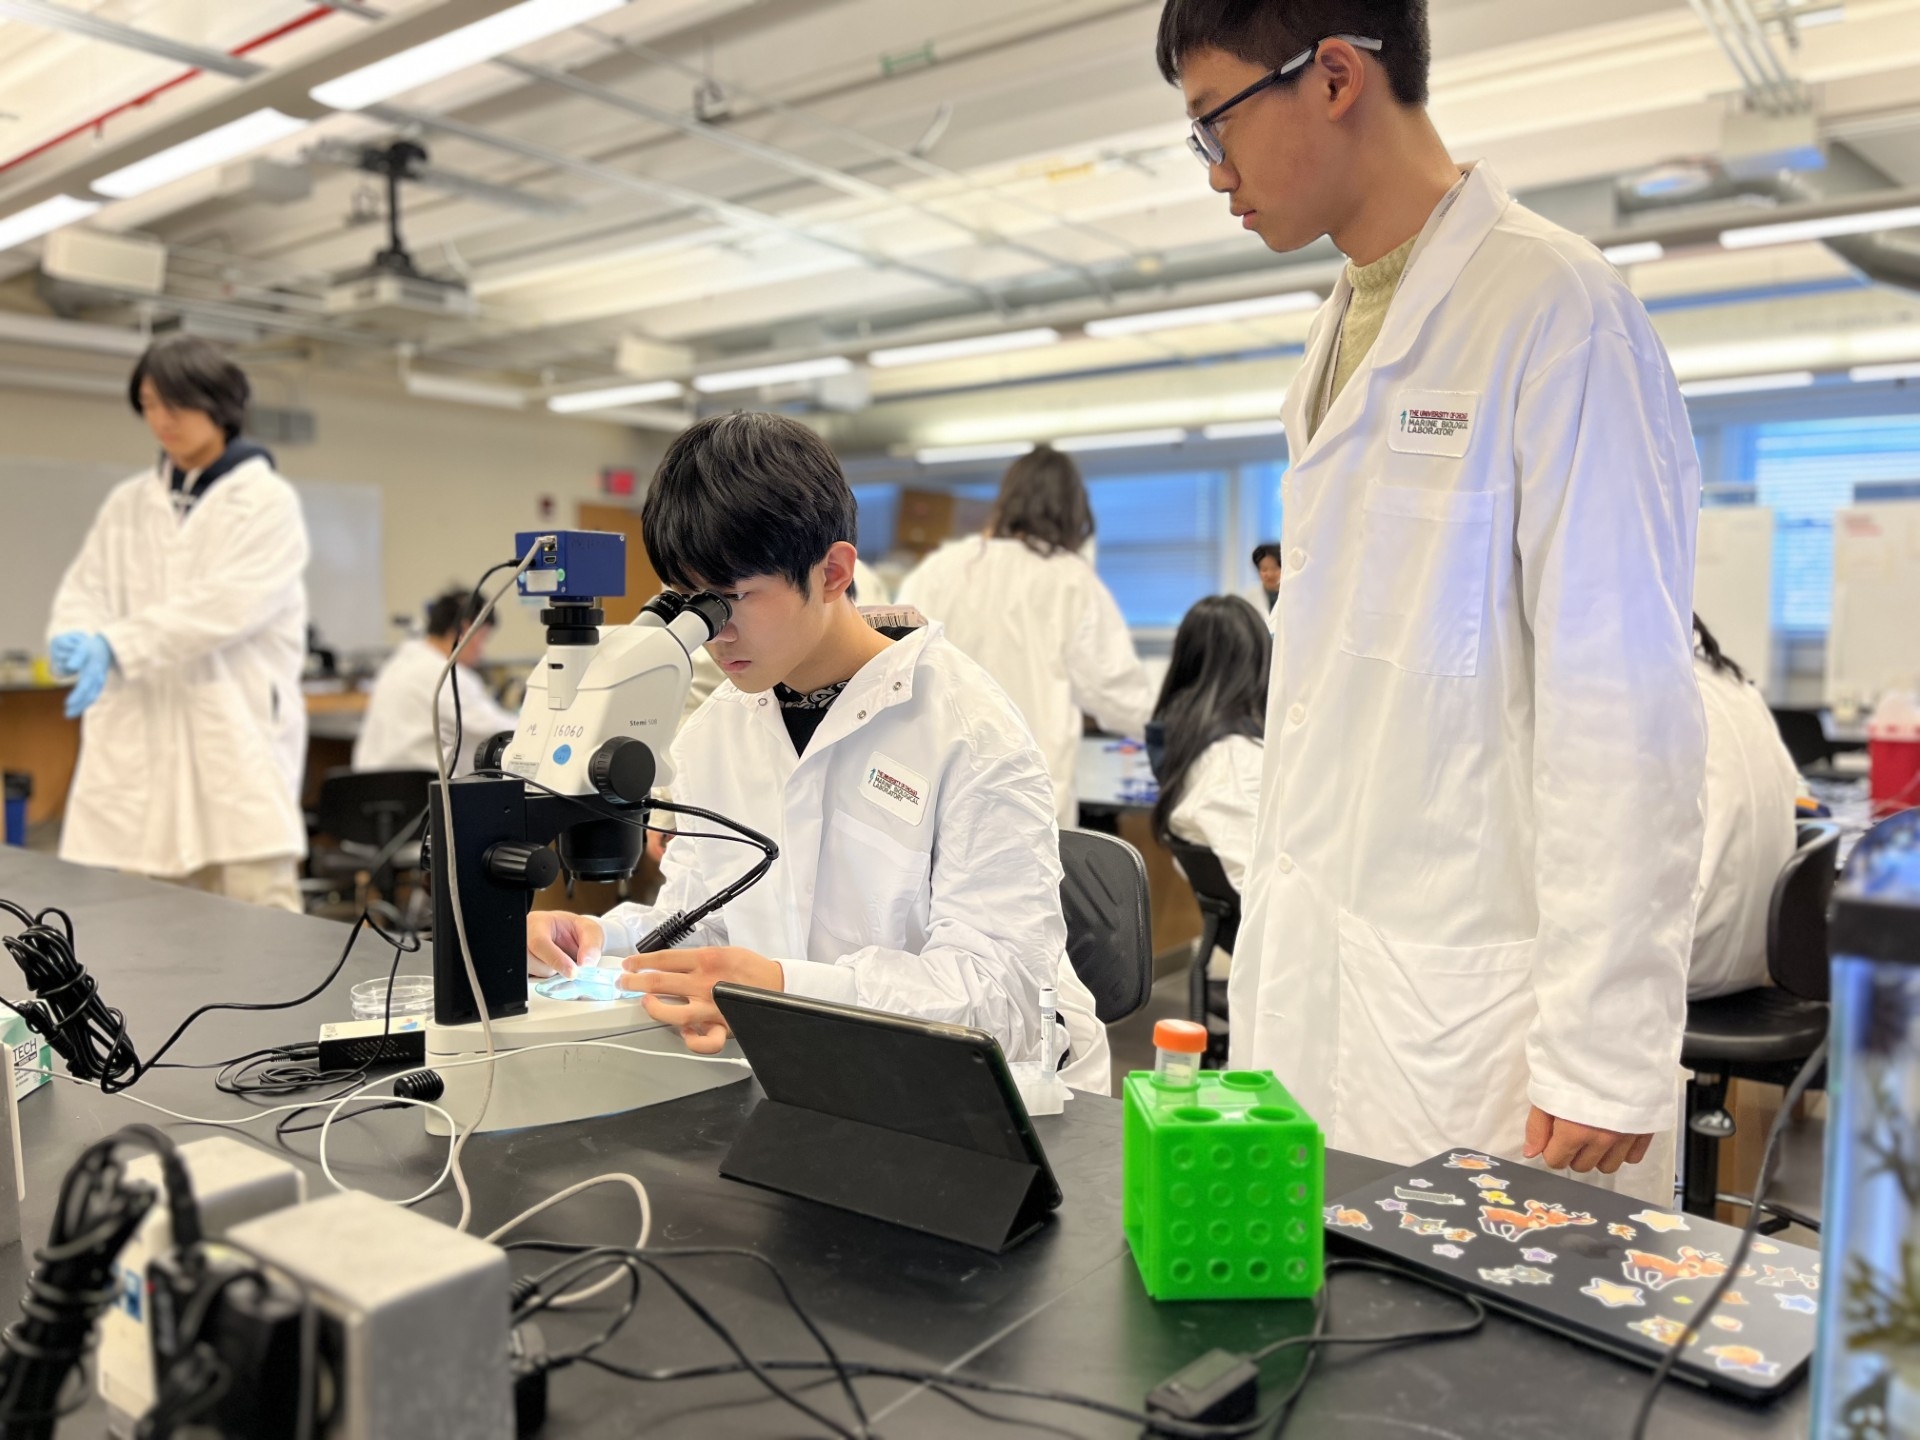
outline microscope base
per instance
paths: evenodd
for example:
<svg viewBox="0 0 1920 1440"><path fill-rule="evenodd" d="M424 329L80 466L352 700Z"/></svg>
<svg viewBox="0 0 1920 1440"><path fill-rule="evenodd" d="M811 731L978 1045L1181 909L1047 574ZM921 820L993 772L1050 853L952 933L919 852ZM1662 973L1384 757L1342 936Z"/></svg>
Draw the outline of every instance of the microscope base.
<svg viewBox="0 0 1920 1440"><path fill-rule="evenodd" d="M564 1001L530 994L527 1014L492 1021L496 1056L492 1093L478 1129L484 1132L553 1124L619 1113L748 1079L751 1073L732 1040L720 1054L737 1062L725 1065L690 1057L677 1031L650 1018L637 999L602 1002ZM482 1062L440 1070L446 1089L439 1103L465 1132L480 1109L489 1067ZM487 1047L479 1023L448 1026L432 1023L427 1030L425 1065L435 1067L485 1056ZM519 1056L507 1053L540 1045L605 1040L605 1046L572 1044ZM431 1111L425 1111L428 1134L447 1135L447 1124Z"/></svg>

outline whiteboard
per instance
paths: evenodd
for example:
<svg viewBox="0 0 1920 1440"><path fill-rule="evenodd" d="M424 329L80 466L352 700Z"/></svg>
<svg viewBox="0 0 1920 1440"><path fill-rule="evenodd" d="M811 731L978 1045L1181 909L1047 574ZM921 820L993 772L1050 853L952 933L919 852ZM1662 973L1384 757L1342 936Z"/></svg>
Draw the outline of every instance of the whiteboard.
<svg viewBox="0 0 1920 1440"><path fill-rule="evenodd" d="M0 455L0 537L5 546L9 602L0 606L0 652L44 653L46 626L55 592L108 492L130 474L125 464ZM309 531L313 554L306 573L311 620L331 645L342 650L377 650L387 646L385 610L381 490L376 485L294 481Z"/></svg>
<svg viewBox="0 0 1920 1440"><path fill-rule="evenodd" d="M1834 571L1832 616L1826 651L1826 698L1829 705L1841 711L1868 710L1889 688L1913 686L1920 678L1920 554L1920 501L1900 501L1837 509L1834 520Z"/></svg>
<svg viewBox="0 0 1920 1440"><path fill-rule="evenodd" d="M1722 651L1742 668L1764 694L1771 694L1772 640L1771 617L1774 515L1770 508L1747 505L1702 508L1699 518L1693 607L1720 643Z"/></svg>

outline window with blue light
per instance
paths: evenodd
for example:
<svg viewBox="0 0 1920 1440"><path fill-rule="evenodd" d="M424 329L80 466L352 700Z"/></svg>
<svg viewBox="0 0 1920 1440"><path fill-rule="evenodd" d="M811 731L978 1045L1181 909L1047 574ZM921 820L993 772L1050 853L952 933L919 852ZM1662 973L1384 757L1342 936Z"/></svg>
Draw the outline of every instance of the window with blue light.
<svg viewBox="0 0 1920 1440"><path fill-rule="evenodd" d="M1097 568L1132 628L1175 627L1194 602L1218 591L1226 523L1226 475L1217 470L1088 478L1088 491L1097 526Z"/></svg>

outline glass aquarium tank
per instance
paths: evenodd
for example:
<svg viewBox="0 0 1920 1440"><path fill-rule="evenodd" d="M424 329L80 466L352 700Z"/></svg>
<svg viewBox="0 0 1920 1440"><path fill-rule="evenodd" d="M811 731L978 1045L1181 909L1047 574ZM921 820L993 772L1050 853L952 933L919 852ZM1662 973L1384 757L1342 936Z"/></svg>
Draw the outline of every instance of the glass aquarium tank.
<svg viewBox="0 0 1920 1440"><path fill-rule="evenodd" d="M1909 810L1880 823L1854 850L1836 893L1830 936L1832 975L1820 1329L1814 1400L1816 1440L1881 1440L1920 1435L1920 810Z"/></svg>

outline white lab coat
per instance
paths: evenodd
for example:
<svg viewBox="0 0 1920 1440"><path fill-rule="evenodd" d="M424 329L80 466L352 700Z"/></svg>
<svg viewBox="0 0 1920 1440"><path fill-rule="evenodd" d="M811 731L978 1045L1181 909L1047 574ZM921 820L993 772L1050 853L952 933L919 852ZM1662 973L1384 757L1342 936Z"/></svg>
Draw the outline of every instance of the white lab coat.
<svg viewBox="0 0 1920 1440"><path fill-rule="evenodd" d="M1591 245L1518 206L1483 163L1426 229L1371 352L1310 439L1307 421L1350 290L1344 277L1315 322L1283 415L1298 448L1284 481L1285 576L1277 609L1261 807L1230 991L1232 1066L1275 1069L1337 1147L1408 1163L1455 1145L1517 1157L1530 1101L1554 1116L1631 1133L1672 1130L1701 837L1704 729L1691 663L1690 603L1699 476L1686 413L1661 345L1639 303ZM1671 1198L1653 1156L1631 1193Z"/></svg>
<svg viewBox="0 0 1920 1440"><path fill-rule="evenodd" d="M856 558L854 568L856 603L861 607L889 605L892 600L887 585L877 572L863 560Z"/></svg>
<svg viewBox="0 0 1920 1440"><path fill-rule="evenodd" d="M1030 737L1005 695L981 669L930 626L897 640L856 674L797 760L776 701L723 684L675 738L673 796L729 817L776 840L780 855L767 877L701 925L682 945L739 945L781 962L788 992L978 1028L994 1034L1010 1061L1039 1058L1039 986L1054 983L1072 1051L1062 1077L1073 1087L1105 1095L1110 1089L1110 1060L1103 1026L1065 953L1065 925L1058 895L1061 872L1048 778ZM607 955L627 955L660 918L704 900L748 869L756 852L741 843L686 836L668 845L656 906L621 905L606 915Z"/></svg>
<svg viewBox="0 0 1920 1440"><path fill-rule="evenodd" d="M1689 975L1689 998L1707 998L1768 983L1766 936L1772 888L1796 846L1796 799L1802 783L1765 700L1751 683L1717 671L1697 657L1695 669L1706 718L1706 768L1702 804L1706 824L1699 881L1700 893Z"/></svg>
<svg viewBox="0 0 1920 1440"><path fill-rule="evenodd" d="M434 739L433 698L447 659L426 638L415 637L400 645L377 674L351 760L355 771L436 770L438 754L452 744L455 732L454 697L450 689L441 698L438 748ZM518 717L496 701L482 679L469 667L456 664L453 683L459 685L461 750L454 773L470 773L478 747L498 732L515 730Z"/></svg>
<svg viewBox="0 0 1920 1440"><path fill-rule="evenodd" d="M306 746L304 695L307 535L298 497L262 456L246 460L211 486L183 520L177 517L163 474L149 469L111 491L56 593L47 635L77 630L104 633L116 658L103 693L83 717L81 752L64 817L60 854L66 860L160 876L183 876L209 865L304 855L307 840L299 798Z"/></svg>
<svg viewBox="0 0 1920 1440"><path fill-rule="evenodd" d="M903 580L898 600L943 623L952 642L982 665L1014 701L1033 731L1053 782L1056 818L1064 828L1077 824L1076 766L1084 712L1109 733L1141 739L1155 699L1121 612L1090 561L1077 554L1039 555L1018 539L971 536L940 547Z"/></svg>
<svg viewBox="0 0 1920 1440"><path fill-rule="evenodd" d="M1247 736L1230 735L1210 744L1189 769L1179 799L1168 818L1168 828L1176 838L1208 848L1214 853L1235 889L1244 893L1246 872L1252 850L1263 764L1263 742Z"/></svg>

